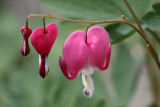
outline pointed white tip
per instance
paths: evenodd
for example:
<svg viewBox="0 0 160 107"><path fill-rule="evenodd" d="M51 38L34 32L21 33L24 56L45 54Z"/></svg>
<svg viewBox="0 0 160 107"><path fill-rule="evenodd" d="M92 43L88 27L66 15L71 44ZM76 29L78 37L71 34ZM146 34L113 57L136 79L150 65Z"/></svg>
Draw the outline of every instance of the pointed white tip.
<svg viewBox="0 0 160 107"><path fill-rule="evenodd" d="M86 76L82 74L82 81L85 88L84 89L83 94L88 97L91 98L93 94L94 90L94 86L93 81L91 77L92 76Z"/></svg>
<svg viewBox="0 0 160 107"><path fill-rule="evenodd" d="M41 55L39 53L39 66L41 63Z"/></svg>
<svg viewBox="0 0 160 107"><path fill-rule="evenodd" d="M26 41L24 40L23 48L24 54L25 56L26 45Z"/></svg>
<svg viewBox="0 0 160 107"><path fill-rule="evenodd" d="M49 70L48 60L48 56L46 56L45 59L45 72L46 70L45 74L47 75Z"/></svg>

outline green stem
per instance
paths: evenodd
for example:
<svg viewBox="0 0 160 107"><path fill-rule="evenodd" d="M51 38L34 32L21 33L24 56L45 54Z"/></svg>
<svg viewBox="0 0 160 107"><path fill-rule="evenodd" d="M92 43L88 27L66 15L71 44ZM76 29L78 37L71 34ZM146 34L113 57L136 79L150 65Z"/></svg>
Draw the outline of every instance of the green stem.
<svg viewBox="0 0 160 107"><path fill-rule="evenodd" d="M138 26L138 27L143 34L145 34L145 33L137 17L135 13L131 7L127 0L124 0L124 1L130 12L132 16L135 20L135 21Z"/></svg>
<svg viewBox="0 0 160 107"><path fill-rule="evenodd" d="M86 41L85 41L87 45L87 34L88 30L92 25L93 27L93 24L89 24L86 29Z"/></svg>
<svg viewBox="0 0 160 107"><path fill-rule="evenodd" d="M45 33L46 33L45 24L45 18L44 16L43 20L44 32Z"/></svg>
<svg viewBox="0 0 160 107"><path fill-rule="evenodd" d="M160 70L160 63L159 58L157 53L151 44L146 35L137 17L135 13L131 7L127 0L124 0L124 1L130 12L133 18L134 18L137 25L139 29L143 34L144 35L140 35L143 37L147 44L147 46L151 52L152 56L155 60ZM155 97L155 102L158 107L160 106L159 102L160 98L159 94L160 94L159 90L158 79L156 73L157 75L157 72L150 70L149 69L151 76L150 74L151 78L151 81L153 89L154 99Z"/></svg>
<svg viewBox="0 0 160 107"><path fill-rule="evenodd" d="M160 69L160 63L158 55L156 51L153 47L149 40L148 39L139 21L133 10L127 0L124 0L125 3L129 10L131 14L135 20L137 25L138 25L139 29L140 30L142 34L141 35L143 39L144 39L147 44L147 48L148 47L150 51L152 56L155 60L159 69Z"/></svg>
<svg viewBox="0 0 160 107"><path fill-rule="evenodd" d="M93 25L99 24L114 23L123 23L128 25L137 31L145 41L147 45L148 46L153 58L154 58L155 62L156 60L157 65L159 68L160 70L160 64L159 59L157 53L149 41L144 33L131 23L130 22L126 20L125 16L123 14L122 16L124 20L114 20L100 21L88 21L76 20L63 18L54 16L55 15L48 14L44 15L40 14L32 14L28 16L26 20L27 21L26 23L28 23L28 19L32 17L46 17L50 18L55 19L66 21L74 22L85 23ZM27 25L29 24L25 24Z"/></svg>
<svg viewBox="0 0 160 107"><path fill-rule="evenodd" d="M148 63L146 63L148 67L148 71L147 69L149 75L151 87L152 87L154 102L152 102L156 104L156 107L160 107L160 101L159 103L160 99L160 89L158 79L158 72L157 74L156 69L153 69L152 63L149 56L149 54L147 51L146 56L146 62ZM150 72L151 71L153 72Z"/></svg>

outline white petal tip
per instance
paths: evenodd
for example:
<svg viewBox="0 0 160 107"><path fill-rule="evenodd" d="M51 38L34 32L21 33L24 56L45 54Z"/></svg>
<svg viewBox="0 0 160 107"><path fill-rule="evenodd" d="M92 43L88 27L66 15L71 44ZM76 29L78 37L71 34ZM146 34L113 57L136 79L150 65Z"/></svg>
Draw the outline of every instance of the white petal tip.
<svg viewBox="0 0 160 107"><path fill-rule="evenodd" d="M39 53L39 66L41 63L41 55Z"/></svg>
<svg viewBox="0 0 160 107"><path fill-rule="evenodd" d="M88 91L90 90L84 89L83 93L84 95L85 96L91 98L93 94L93 92Z"/></svg>
<svg viewBox="0 0 160 107"><path fill-rule="evenodd" d="M82 80L84 87L85 87L83 92L84 96L91 98L93 94L94 90L94 86L93 81L91 77L92 76L86 76L82 74Z"/></svg>
<svg viewBox="0 0 160 107"><path fill-rule="evenodd" d="M26 48L26 41L24 40L23 50L24 52L24 56L26 54L26 50L25 52Z"/></svg>
<svg viewBox="0 0 160 107"><path fill-rule="evenodd" d="M46 76L48 73L49 69L48 60L48 56L46 56L45 59L45 66Z"/></svg>

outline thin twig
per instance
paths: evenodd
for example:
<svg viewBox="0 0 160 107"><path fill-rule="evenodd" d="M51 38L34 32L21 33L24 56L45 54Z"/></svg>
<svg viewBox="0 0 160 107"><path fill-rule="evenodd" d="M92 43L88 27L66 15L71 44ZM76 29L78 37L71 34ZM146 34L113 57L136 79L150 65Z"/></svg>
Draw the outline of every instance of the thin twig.
<svg viewBox="0 0 160 107"><path fill-rule="evenodd" d="M160 107L160 101L159 103L160 99L160 89L158 79L158 74L157 76L158 72L157 74L156 69L151 69L152 65L153 66L149 56L149 54L147 51L146 56L146 60L148 67L149 71L148 69L149 78L150 76L150 81L153 92L154 99L154 103L156 103L156 107ZM155 43L157 42L152 42Z"/></svg>
<svg viewBox="0 0 160 107"><path fill-rule="evenodd" d="M152 55L152 56L155 60L160 70L160 63L159 58L157 53L151 44L146 35L137 17L135 13L131 7L127 0L124 0L125 3L134 19L135 19L137 25L139 29L143 34L144 35L140 35L143 37L147 44L147 46L149 49ZM151 80L153 87L152 85L153 89L154 95L156 105L159 107L160 105L159 103L160 97L159 93L160 94L159 90L158 79L156 74L158 73L150 70L152 72L150 72L152 76L150 77L152 77Z"/></svg>
<svg viewBox="0 0 160 107"><path fill-rule="evenodd" d="M135 19L136 23L137 24L139 29L142 33L142 35L141 35L147 44L147 46L149 49L153 58L154 58L157 64L157 65L159 68L160 70L160 63L158 55L156 51L153 47L149 40L148 39L139 21L136 15L130 5L127 0L124 0L124 1L130 12L134 19Z"/></svg>
<svg viewBox="0 0 160 107"><path fill-rule="evenodd" d="M45 33L46 33L45 24L45 15L43 19L43 20L44 32Z"/></svg>
<svg viewBox="0 0 160 107"><path fill-rule="evenodd" d="M159 68L160 70L160 64L159 59L157 53L154 49L150 42L149 41L146 37L145 34L142 33L138 28L128 21L126 19L123 14L123 16L122 16L124 20L113 20L99 21L88 21L76 20L63 18L54 16L55 15L48 14L44 15L40 14L32 14L30 15L26 18L37 17L46 17L50 18L55 19L66 21L74 22L85 23L93 25L99 24L114 23L123 23L128 25L134 29L142 36L146 43L146 45L147 43L149 48L151 52L151 53L157 64L157 65Z"/></svg>
<svg viewBox="0 0 160 107"><path fill-rule="evenodd" d="M124 1L130 12L132 16L135 20L137 25L138 25L138 29L139 28L141 32L145 34L145 33L136 15L130 5L127 0L124 0Z"/></svg>
<svg viewBox="0 0 160 107"><path fill-rule="evenodd" d="M88 30L92 25L93 27L93 24L89 24L86 29L86 41L85 41L87 45L87 34Z"/></svg>

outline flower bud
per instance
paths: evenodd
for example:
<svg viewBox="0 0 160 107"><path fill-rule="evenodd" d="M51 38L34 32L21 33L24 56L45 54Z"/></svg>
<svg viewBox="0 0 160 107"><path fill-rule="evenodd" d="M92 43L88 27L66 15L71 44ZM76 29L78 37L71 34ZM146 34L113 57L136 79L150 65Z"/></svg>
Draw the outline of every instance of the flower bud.
<svg viewBox="0 0 160 107"><path fill-rule="evenodd" d="M32 32L32 29L28 28L27 28L23 26L22 28L21 26L21 30L23 37L23 43L21 47L21 52L23 56L25 56L29 54L30 50L29 43L28 44L28 39Z"/></svg>

